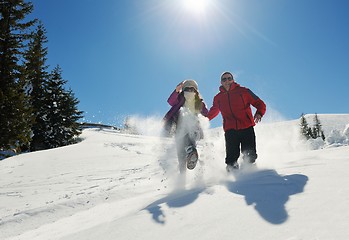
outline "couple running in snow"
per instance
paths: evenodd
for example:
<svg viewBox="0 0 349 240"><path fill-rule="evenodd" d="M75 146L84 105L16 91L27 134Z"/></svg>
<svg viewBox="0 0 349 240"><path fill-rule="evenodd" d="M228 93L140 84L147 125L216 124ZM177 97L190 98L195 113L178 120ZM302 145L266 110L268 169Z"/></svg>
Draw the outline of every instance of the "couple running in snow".
<svg viewBox="0 0 349 240"><path fill-rule="evenodd" d="M226 156L225 160L227 172L240 168L237 161L242 151L244 161L253 164L257 158L255 133L254 128L255 124L259 122L266 111L266 104L250 90L237 84L231 72L224 72L221 76L221 85L219 89L219 93L214 97L212 107L208 110L199 93L198 88L198 84L193 80L186 80L178 84L168 99L171 108L164 117L165 124L165 128L167 132L175 131L175 135L179 168L180 173L184 173L187 169L194 169L199 157L196 148L196 142L203 138L203 132L200 125L198 115L200 114L211 120L221 113L223 120L223 127L225 134ZM256 108L256 114L252 115L251 105Z"/></svg>

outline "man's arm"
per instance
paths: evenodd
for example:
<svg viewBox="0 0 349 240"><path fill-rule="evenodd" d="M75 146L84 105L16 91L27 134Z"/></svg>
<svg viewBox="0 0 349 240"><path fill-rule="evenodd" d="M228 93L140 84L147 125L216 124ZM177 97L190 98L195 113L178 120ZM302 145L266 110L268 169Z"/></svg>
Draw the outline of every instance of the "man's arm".
<svg viewBox="0 0 349 240"><path fill-rule="evenodd" d="M251 105L255 107L257 109L255 114L254 117L254 121L257 123L261 121L261 119L264 115L266 111L266 104L256 95L250 90L248 88L248 92Z"/></svg>
<svg viewBox="0 0 349 240"><path fill-rule="evenodd" d="M219 107L217 99L215 96L213 100L213 104L212 106L208 112L207 116L209 119L210 120L211 120L217 116L218 115L220 111L218 105Z"/></svg>

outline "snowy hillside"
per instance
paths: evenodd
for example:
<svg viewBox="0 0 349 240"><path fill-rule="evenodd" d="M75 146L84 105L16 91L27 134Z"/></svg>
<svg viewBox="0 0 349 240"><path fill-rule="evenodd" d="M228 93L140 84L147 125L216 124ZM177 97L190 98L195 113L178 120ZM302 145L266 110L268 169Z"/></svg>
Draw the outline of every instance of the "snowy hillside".
<svg viewBox="0 0 349 240"><path fill-rule="evenodd" d="M69 240L180 239L215 239L219 240L230 239L248 240L269 239L327 239L345 240L349 238L349 145L349 115L319 115L327 139L325 143L299 141L299 120L260 124L256 127L258 155L257 168L243 170L235 176L226 174L224 161L225 149L222 129L205 129L205 139L199 143L200 164L192 171L188 171L186 179L178 178L177 161L173 139L154 136L160 126L155 122L140 121L139 125L148 130L146 135L132 135L113 130L85 129L82 135L83 141L75 145L17 156L0 161L0 239L43 240L55 239ZM307 116L308 123L312 124L312 116Z"/></svg>

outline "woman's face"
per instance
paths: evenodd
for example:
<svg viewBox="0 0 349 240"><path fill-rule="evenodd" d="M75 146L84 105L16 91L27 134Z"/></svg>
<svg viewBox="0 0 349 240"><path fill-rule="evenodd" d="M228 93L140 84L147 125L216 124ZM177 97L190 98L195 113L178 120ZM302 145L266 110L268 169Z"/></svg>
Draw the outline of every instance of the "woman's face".
<svg viewBox="0 0 349 240"><path fill-rule="evenodd" d="M197 92L196 92L195 88L191 87L188 87L183 90L184 92L184 96L186 100L192 100L194 99Z"/></svg>

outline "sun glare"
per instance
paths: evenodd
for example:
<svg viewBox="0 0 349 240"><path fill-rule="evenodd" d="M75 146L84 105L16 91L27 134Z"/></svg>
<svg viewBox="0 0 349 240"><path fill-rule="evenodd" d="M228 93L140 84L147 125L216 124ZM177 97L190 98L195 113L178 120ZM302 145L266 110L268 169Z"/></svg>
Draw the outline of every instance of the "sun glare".
<svg viewBox="0 0 349 240"><path fill-rule="evenodd" d="M203 14L206 10L208 6L208 0L183 0L183 3L186 10L194 14Z"/></svg>

